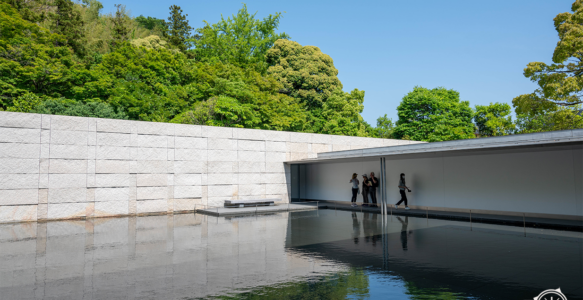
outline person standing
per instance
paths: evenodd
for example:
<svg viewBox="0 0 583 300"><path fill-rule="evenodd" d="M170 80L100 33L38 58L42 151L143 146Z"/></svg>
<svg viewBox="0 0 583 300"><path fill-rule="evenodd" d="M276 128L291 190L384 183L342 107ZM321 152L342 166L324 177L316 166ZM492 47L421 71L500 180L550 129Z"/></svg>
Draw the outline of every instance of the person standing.
<svg viewBox="0 0 583 300"><path fill-rule="evenodd" d="M406 186L405 175L406 174L402 173L400 175L399 187L400 191L401 199L398 203L395 204L395 208L397 209L399 204L400 205L403 201L405 205L405 209L407 210L409 209L408 204L407 196L406 195L405 190L408 190L410 192L412 191Z"/></svg>
<svg viewBox="0 0 583 300"><path fill-rule="evenodd" d="M368 203L369 189L371 186L371 184L368 178L367 179L367 174L363 174L363 187L362 185L363 191L362 189L363 202L362 206L368 206Z"/></svg>
<svg viewBox="0 0 583 300"><path fill-rule="evenodd" d="M351 206L353 207L357 206L356 203L357 196L359 187L359 181L357 178L357 174L355 173L353 173L350 183L352 183L352 193Z"/></svg>
<svg viewBox="0 0 583 300"><path fill-rule="evenodd" d="M370 180L372 185L369 191L371 197L372 205L370 206L377 207L377 187L379 186L379 182L378 179L374 176L374 172L371 172L370 175Z"/></svg>

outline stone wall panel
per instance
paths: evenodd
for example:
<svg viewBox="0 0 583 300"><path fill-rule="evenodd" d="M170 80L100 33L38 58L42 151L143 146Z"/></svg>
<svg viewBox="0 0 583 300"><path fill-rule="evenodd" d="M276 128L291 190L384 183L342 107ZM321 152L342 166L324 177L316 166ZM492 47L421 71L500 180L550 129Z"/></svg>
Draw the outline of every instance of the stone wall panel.
<svg viewBox="0 0 583 300"><path fill-rule="evenodd" d="M75 188L83 188L87 187L87 178L86 174L49 174L49 189Z"/></svg>
<svg viewBox="0 0 583 300"><path fill-rule="evenodd" d="M41 116L43 115L37 114L28 114L8 112L2 112L2 116L0 118L0 126L3 127L26 128L41 128Z"/></svg>
<svg viewBox="0 0 583 300"><path fill-rule="evenodd" d="M130 160L130 147L103 146L96 146L96 150L95 159L102 160Z"/></svg>
<svg viewBox="0 0 583 300"><path fill-rule="evenodd" d="M289 184L290 167L283 161L313 158L322 152L411 143L410 142L277 131L148 122L0 112L0 207L5 213L5 219L23 218L29 220L63 218L96 217L142 213L166 213L192 210L195 204L222 206L224 200L233 199L282 198L289 202ZM8 213L5 207L16 206Z"/></svg>
<svg viewBox="0 0 583 300"><path fill-rule="evenodd" d="M87 173L87 160L63 159L49 159L49 173L76 174L83 174Z"/></svg>
<svg viewBox="0 0 583 300"><path fill-rule="evenodd" d="M34 174L0 174L0 189L6 189L4 190L15 189L31 189L38 188L38 175Z"/></svg>
<svg viewBox="0 0 583 300"><path fill-rule="evenodd" d="M89 118L65 116L53 115L51 118L51 130L60 130L83 131L88 131L88 124Z"/></svg>
<svg viewBox="0 0 583 300"><path fill-rule="evenodd" d="M166 199L167 197L167 187L138 187L137 190L137 200L147 200L162 199Z"/></svg>
<svg viewBox="0 0 583 300"><path fill-rule="evenodd" d="M7 158L0 158L0 174L4 174L27 173L39 173L39 159L29 159Z"/></svg>
<svg viewBox="0 0 583 300"><path fill-rule="evenodd" d="M107 202L118 201L125 202L129 201L129 188L95 188L95 192L94 201L97 202ZM126 206L127 208L127 203Z"/></svg>
<svg viewBox="0 0 583 300"><path fill-rule="evenodd" d="M126 174L130 173L130 161L125 160L95 160L95 168L94 172L97 174L110 174L115 173Z"/></svg>
<svg viewBox="0 0 583 300"><path fill-rule="evenodd" d="M102 202L96 202L94 209L94 216L97 217L111 216L120 215L127 215L129 212L129 207L127 202L121 201L106 201Z"/></svg>
<svg viewBox="0 0 583 300"><path fill-rule="evenodd" d="M48 190L48 203L82 203L87 202L87 193L86 188L54 188Z"/></svg>
<svg viewBox="0 0 583 300"><path fill-rule="evenodd" d="M49 158L76 159L88 159L88 147L85 145L64 145L50 144L50 153Z"/></svg>
<svg viewBox="0 0 583 300"><path fill-rule="evenodd" d="M35 205L39 203L39 189L24 189L10 190L0 189L0 206L11 205Z"/></svg>
<svg viewBox="0 0 583 300"><path fill-rule="evenodd" d="M16 206L0 206L0 223L18 222L37 221L37 205L18 205Z"/></svg>
<svg viewBox="0 0 583 300"><path fill-rule="evenodd" d="M95 174L95 187L128 187L130 183L130 175L128 174Z"/></svg>
<svg viewBox="0 0 583 300"><path fill-rule="evenodd" d="M167 186L168 184L168 175L166 174L137 174L137 186Z"/></svg>
<svg viewBox="0 0 583 300"><path fill-rule="evenodd" d="M168 205L167 204L167 200L145 200L141 201L137 201L136 204L137 212L138 214L155 213L167 212Z"/></svg>
<svg viewBox="0 0 583 300"><path fill-rule="evenodd" d="M184 185L185 186L200 186L201 184L201 174L175 174L173 178L173 185L178 186Z"/></svg>
<svg viewBox="0 0 583 300"><path fill-rule="evenodd" d="M100 132L96 132L96 145L106 146L127 147L131 146L130 140L131 134L125 133L114 133Z"/></svg>
<svg viewBox="0 0 583 300"><path fill-rule="evenodd" d="M13 143L29 143L36 144L40 143L40 133L41 133L40 129L11 128L0 127L0 142L4 143L8 142Z"/></svg>
<svg viewBox="0 0 583 300"><path fill-rule="evenodd" d="M175 199L188 198L201 198L202 196L202 190L201 186L174 186L174 197Z"/></svg>

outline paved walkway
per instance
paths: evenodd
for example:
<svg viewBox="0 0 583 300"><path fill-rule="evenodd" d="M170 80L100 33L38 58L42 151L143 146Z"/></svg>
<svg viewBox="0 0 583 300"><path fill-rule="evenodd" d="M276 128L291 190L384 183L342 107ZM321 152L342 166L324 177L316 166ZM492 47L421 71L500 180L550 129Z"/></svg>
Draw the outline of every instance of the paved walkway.
<svg viewBox="0 0 583 300"><path fill-rule="evenodd" d="M399 209L395 209L392 204L387 211L388 214L419 217L437 219L465 221L471 222L495 224L525 227L553 229L575 231L579 231L583 232L583 221L558 219L538 218L530 217L512 216L488 214L480 214L472 213L470 217L469 209L467 213L459 212L436 211L415 209L405 210L403 206L399 206ZM364 206L351 207L349 201L347 204L335 202L320 201L317 205L321 208L344 210L351 211L373 212L380 213L380 207L362 207Z"/></svg>

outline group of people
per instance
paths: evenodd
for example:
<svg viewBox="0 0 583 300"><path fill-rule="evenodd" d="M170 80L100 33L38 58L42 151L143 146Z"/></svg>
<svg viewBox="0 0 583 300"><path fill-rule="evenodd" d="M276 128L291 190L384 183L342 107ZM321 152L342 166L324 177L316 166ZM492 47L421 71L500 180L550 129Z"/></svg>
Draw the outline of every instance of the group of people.
<svg viewBox="0 0 583 300"><path fill-rule="evenodd" d="M362 176L362 189L361 193L363 197L363 202L362 206L377 207L377 200L376 191L379 184L379 180L374 176L374 172L371 172L370 175L364 174ZM401 172L399 183L399 187L401 198L399 202L395 204L395 208L398 208L399 205L404 202L405 206L405 209L409 209L407 201L406 190L411 191L406 185L405 174ZM357 196L359 193L359 181L356 173L353 173L350 183L352 184L352 193L351 206L355 207L357 206L356 202ZM369 205L369 198L370 197L371 202Z"/></svg>

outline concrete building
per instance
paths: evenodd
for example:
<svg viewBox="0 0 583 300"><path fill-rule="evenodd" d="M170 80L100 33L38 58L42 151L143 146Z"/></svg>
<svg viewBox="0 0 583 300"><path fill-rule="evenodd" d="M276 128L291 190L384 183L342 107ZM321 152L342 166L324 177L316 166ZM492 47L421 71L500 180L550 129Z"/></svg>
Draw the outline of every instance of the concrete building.
<svg viewBox="0 0 583 300"><path fill-rule="evenodd" d="M400 173L406 173L406 182L413 192L407 193L410 207L440 211L485 213L490 214L566 219L583 221L583 129L562 131L421 144L319 153L316 158L287 162L291 165L292 199L335 201L349 202L351 197L350 176L354 173L360 174L374 172L381 175L381 161L384 161L386 174L385 182L387 203L393 205L400 199L398 184ZM377 198L382 199L380 190ZM360 194L357 201L362 201Z"/></svg>
<svg viewBox="0 0 583 300"><path fill-rule="evenodd" d="M4 112L0 112L0 223L57 219L71 219L125 215L169 213L193 210L195 205L221 206L226 199L278 198L283 202L289 202L290 171L283 162L317 157L316 153L414 143L407 141L301 133L119 120Z"/></svg>

